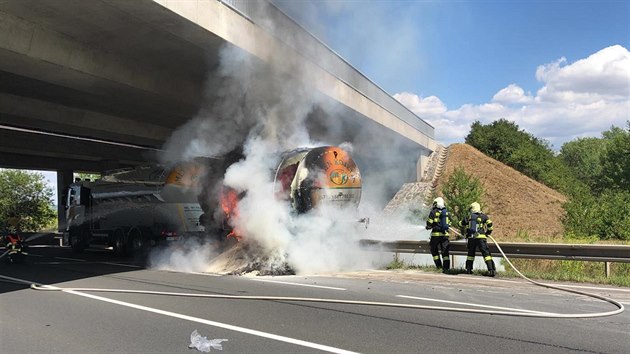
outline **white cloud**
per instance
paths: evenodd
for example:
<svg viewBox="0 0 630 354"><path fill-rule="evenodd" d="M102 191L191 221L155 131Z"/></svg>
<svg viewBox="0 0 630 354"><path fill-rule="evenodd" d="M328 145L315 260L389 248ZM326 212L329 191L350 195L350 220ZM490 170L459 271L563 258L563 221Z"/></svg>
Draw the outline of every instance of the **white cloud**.
<svg viewBox="0 0 630 354"><path fill-rule="evenodd" d="M471 123L476 120L486 124L503 117L516 123L522 128L538 137L549 140L558 150L564 142L583 136L596 136L613 125L623 127L630 118L630 52L619 44L601 50L583 59L569 64L565 58L537 67L536 77L543 85L533 96L514 83L498 91L493 97L491 102L479 105L466 104L455 110L450 110L438 97L432 96L425 98L412 93L404 92L393 96L416 114L436 127L436 139L444 143L463 142Z"/></svg>
<svg viewBox="0 0 630 354"><path fill-rule="evenodd" d="M566 65L566 59L562 58L554 63L542 65L537 68L536 75L537 79L545 84L548 92L560 92L578 94L586 94L594 99L598 97L617 98L628 98L630 91L630 55L627 49L619 45L615 45L601 50L584 59L579 60L572 64Z"/></svg>
<svg viewBox="0 0 630 354"><path fill-rule="evenodd" d="M492 101L507 104L518 104L529 103L534 99L530 94L526 94L522 88L515 84L510 84L508 87L504 88L498 92L494 95Z"/></svg>
<svg viewBox="0 0 630 354"><path fill-rule="evenodd" d="M438 117L447 111L446 105L441 100L435 96L431 96L424 98L415 94L407 92L401 92L403 93L394 94L393 97L417 114L427 118Z"/></svg>

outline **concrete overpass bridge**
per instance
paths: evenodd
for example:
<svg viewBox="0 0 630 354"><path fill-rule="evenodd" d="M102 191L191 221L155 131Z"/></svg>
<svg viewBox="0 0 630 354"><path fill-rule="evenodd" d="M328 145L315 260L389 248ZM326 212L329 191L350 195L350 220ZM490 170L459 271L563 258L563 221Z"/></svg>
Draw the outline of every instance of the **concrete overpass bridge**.
<svg viewBox="0 0 630 354"><path fill-rule="evenodd" d="M155 158L155 154L176 129L196 115L216 89L210 86L219 67L221 47L231 44L263 62L281 57L286 70L305 70L318 79L308 83L336 106L334 113L326 112L313 113L312 120L317 121L319 114L338 115L342 121L374 128L382 142L395 141L401 148L398 153L408 157L409 165L396 167L408 170L404 179L415 180L428 155L435 148L434 129L407 109L278 9L266 2L239 0L65 0L2 0L0 4L0 163L1 167L57 170L60 187L72 181L72 171L101 171L144 163ZM356 151L360 158L369 159L371 152L367 148L380 149L372 138L367 138L366 151ZM336 138L356 142L357 136L348 135Z"/></svg>

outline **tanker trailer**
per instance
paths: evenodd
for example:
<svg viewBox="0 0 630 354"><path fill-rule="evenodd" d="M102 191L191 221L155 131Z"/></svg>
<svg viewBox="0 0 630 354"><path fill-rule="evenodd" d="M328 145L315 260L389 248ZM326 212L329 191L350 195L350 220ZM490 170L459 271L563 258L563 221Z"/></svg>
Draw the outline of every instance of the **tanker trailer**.
<svg viewBox="0 0 630 354"><path fill-rule="evenodd" d="M357 165L347 152L340 147L330 146L322 146L311 148L298 148L281 154L278 166L271 171L274 183L274 193L276 198L285 201L291 205L291 209L297 214L302 214L321 206L334 206L348 211L357 209L361 196L361 176ZM238 213L238 202L245 196L246 192L239 192L227 186L221 186L218 195L218 199L215 216L221 240L233 238L240 240L242 236L235 228L234 220ZM370 218L362 218L357 220L367 226Z"/></svg>
<svg viewBox="0 0 630 354"><path fill-rule="evenodd" d="M65 199L67 224L64 240L75 251L81 251L87 247L112 247L116 253L121 255L133 253L144 249L148 246L174 241L187 236L201 236L204 230L199 221L202 211L198 201L199 187L199 178L203 176L205 171L204 165L199 162L186 162L169 169L158 165L145 166L110 172L97 181L86 181L74 183L68 187Z"/></svg>

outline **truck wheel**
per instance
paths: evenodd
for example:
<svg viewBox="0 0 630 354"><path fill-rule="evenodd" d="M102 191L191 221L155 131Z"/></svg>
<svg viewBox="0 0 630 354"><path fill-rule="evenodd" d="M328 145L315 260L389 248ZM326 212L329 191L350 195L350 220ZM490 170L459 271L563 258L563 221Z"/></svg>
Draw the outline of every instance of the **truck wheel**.
<svg viewBox="0 0 630 354"><path fill-rule="evenodd" d="M124 233L122 229L118 229L114 232L113 239L113 249L116 255L121 256L125 256L127 253L127 249L124 237Z"/></svg>
<svg viewBox="0 0 630 354"><path fill-rule="evenodd" d="M138 254L143 252L146 248L146 244L143 233L140 229L135 228L130 231L128 236L129 242L129 253L134 254Z"/></svg>
<svg viewBox="0 0 630 354"><path fill-rule="evenodd" d="M81 230L73 229L69 231L69 242L72 249L74 253L82 253L85 248L85 244L80 231Z"/></svg>

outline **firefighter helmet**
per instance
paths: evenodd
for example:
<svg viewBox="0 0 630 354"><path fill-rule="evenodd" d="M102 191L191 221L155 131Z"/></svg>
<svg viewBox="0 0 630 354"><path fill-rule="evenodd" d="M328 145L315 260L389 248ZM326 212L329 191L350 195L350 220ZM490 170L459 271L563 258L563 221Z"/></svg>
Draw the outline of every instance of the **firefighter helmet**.
<svg viewBox="0 0 630 354"><path fill-rule="evenodd" d="M436 197L433 202L433 206L439 208L444 208L445 206L445 205L444 201L442 197Z"/></svg>
<svg viewBox="0 0 630 354"><path fill-rule="evenodd" d="M481 208L479 203L475 202L472 202L470 206L470 211L474 213L478 213L481 212Z"/></svg>

